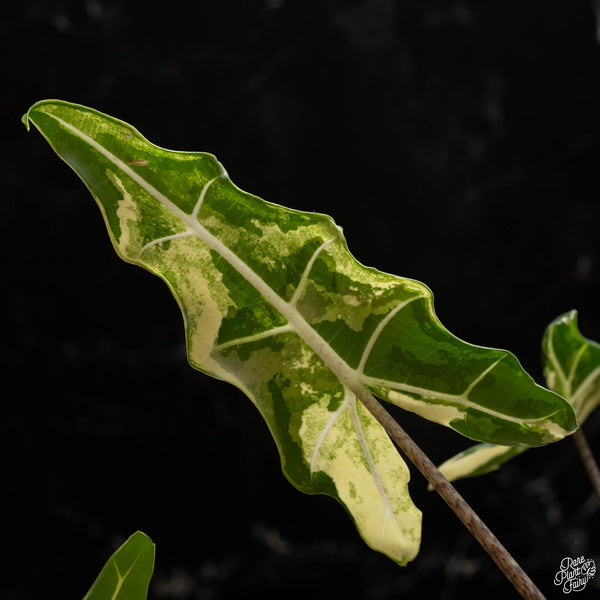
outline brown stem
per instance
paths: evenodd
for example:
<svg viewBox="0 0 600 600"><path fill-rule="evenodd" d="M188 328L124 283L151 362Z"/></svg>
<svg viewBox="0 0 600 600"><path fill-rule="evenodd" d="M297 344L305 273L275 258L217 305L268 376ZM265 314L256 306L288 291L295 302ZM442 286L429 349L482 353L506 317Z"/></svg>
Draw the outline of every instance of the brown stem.
<svg viewBox="0 0 600 600"><path fill-rule="evenodd" d="M585 435L580 427L571 435L574 441L592 486L599 500L600 500L600 470L590 448Z"/></svg>
<svg viewBox="0 0 600 600"><path fill-rule="evenodd" d="M524 599L529 600L545 600L544 596L514 559L480 518L419 447L400 426L397 422L371 394L362 392L357 395L370 412L380 423L394 441L429 482L486 551Z"/></svg>

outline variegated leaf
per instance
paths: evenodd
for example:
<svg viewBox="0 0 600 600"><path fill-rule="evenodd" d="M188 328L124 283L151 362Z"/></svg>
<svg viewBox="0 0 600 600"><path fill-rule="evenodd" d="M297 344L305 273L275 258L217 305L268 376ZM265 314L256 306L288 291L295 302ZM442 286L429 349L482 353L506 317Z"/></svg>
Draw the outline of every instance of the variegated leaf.
<svg viewBox="0 0 600 600"><path fill-rule="evenodd" d="M417 555L421 516L408 495L409 471L382 428L358 400L370 393L483 442L538 446L560 438L576 427L572 409L562 398L536 385L509 352L468 345L447 332L434 315L431 291L419 282L387 274L360 265L349 252L341 231L329 216L292 210L263 201L236 188L212 154L167 151L151 144L130 125L87 108L58 101L43 101L33 106L23 120L36 126L57 152L83 179L100 207L117 254L165 279L178 301L184 316L189 361L199 370L236 385L252 399L266 421L278 447L286 477L303 492L331 494L346 507L367 544L403 564Z"/></svg>
<svg viewBox="0 0 600 600"><path fill-rule="evenodd" d="M548 327L544 336L542 345L544 365L544 374L549 388L566 398L573 405L578 422L581 426L589 415L600 403L600 344L584 338L579 331L577 321L577 311L573 310L555 319Z"/></svg>
<svg viewBox="0 0 600 600"><path fill-rule="evenodd" d="M444 462L438 468L449 481L453 481L465 478L486 474L496 470L504 463L514 457L524 452L528 448L482 443L470 447ZM434 488L429 486L430 490Z"/></svg>

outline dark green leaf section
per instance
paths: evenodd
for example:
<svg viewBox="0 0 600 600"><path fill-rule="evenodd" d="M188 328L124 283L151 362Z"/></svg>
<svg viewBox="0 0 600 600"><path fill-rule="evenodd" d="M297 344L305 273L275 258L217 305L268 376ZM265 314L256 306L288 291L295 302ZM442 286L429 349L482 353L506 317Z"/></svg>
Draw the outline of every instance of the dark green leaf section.
<svg viewBox="0 0 600 600"><path fill-rule="evenodd" d="M440 419L445 412L448 425L469 438L506 445L539 446L561 437L559 431L553 439L548 430L548 421L553 421L571 431L574 426L572 409L564 401L556 402L556 397L534 383L530 376L524 372L515 356L505 351L467 345L444 329L436 326L427 318L429 298L413 301L391 320L379 338L370 355L364 372L371 378L370 388L379 396L427 417L430 406L435 405ZM382 387L375 384L377 380L386 381ZM428 339L431 343L424 345L422 339ZM457 412L452 412L452 407L461 407ZM430 393L432 389L439 393L434 396Z"/></svg>
<svg viewBox="0 0 600 600"><path fill-rule="evenodd" d="M154 567L155 548L150 538L143 533L138 531L128 538L124 544L116 550L108 560L90 589L82 600L146 600L150 581Z"/></svg>

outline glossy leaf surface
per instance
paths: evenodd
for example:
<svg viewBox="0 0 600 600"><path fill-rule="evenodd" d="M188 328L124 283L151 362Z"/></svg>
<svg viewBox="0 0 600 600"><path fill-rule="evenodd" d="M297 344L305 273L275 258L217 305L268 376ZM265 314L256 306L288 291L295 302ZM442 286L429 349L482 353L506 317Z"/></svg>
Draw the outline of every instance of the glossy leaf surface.
<svg viewBox="0 0 600 600"><path fill-rule="evenodd" d="M150 581L154 567L155 547L150 538L143 533L138 531L128 538L125 543L114 552L105 565L83 600L146 600Z"/></svg>
<svg viewBox="0 0 600 600"><path fill-rule="evenodd" d="M130 125L87 108L58 101L43 101L33 106L23 120L39 129L62 159L78 173L98 203L118 255L164 278L175 296L184 316L189 361L198 370L236 385L256 404L276 441L285 474L300 491L332 495L347 508L366 543L402 564L415 557L420 541L420 514L408 495L409 471L383 429L359 401L370 393L482 442L537 446L559 439L576 427L572 409L562 398L536 385L510 353L466 344L445 330L434 314L432 294L424 284L362 266L349 252L341 231L329 216L297 211L271 204L238 189L212 154L168 151L153 145Z"/></svg>
<svg viewBox="0 0 600 600"><path fill-rule="evenodd" d="M573 405L579 425L583 424L589 415L600 403L600 344L582 337L577 322L577 312L573 310L558 317L547 327L542 344L542 356L545 376L548 388L563 396ZM525 450L481 443L470 448L443 463L439 468L450 481L482 474L496 469L502 464Z"/></svg>

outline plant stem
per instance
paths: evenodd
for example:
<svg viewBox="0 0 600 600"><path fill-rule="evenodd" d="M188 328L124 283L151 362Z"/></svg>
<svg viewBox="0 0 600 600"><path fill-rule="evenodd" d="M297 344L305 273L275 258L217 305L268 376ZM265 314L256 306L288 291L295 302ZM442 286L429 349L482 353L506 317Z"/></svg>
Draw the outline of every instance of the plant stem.
<svg viewBox="0 0 600 600"><path fill-rule="evenodd" d="M424 476L490 556L520 594L525 600L545 600L544 596L514 559L480 518L457 491L418 446L379 402L369 393L361 393L359 397L365 406L384 428L389 435L415 466Z"/></svg>
<svg viewBox="0 0 600 600"><path fill-rule="evenodd" d="M580 427L571 435L574 441L592 486L599 500L600 500L600 470L590 448L585 435Z"/></svg>

